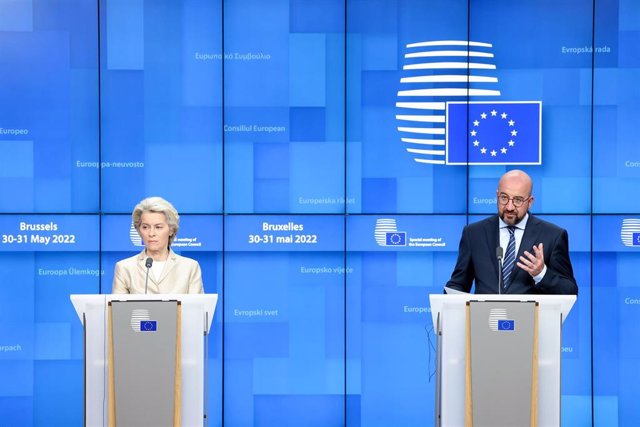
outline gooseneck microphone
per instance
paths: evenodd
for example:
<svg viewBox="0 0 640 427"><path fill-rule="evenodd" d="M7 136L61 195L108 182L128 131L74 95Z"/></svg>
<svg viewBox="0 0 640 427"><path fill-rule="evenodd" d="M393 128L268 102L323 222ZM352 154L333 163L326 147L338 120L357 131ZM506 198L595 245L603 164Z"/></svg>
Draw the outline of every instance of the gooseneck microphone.
<svg viewBox="0 0 640 427"><path fill-rule="evenodd" d="M500 246L499 245L496 249L496 256L498 260L498 290L498 294L501 294L502 282L502 262L504 254L504 249Z"/></svg>
<svg viewBox="0 0 640 427"><path fill-rule="evenodd" d="M146 271L145 284L145 295L147 294L147 290L148 282L149 271L152 266L153 262L153 259L150 257L148 257L145 262Z"/></svg>

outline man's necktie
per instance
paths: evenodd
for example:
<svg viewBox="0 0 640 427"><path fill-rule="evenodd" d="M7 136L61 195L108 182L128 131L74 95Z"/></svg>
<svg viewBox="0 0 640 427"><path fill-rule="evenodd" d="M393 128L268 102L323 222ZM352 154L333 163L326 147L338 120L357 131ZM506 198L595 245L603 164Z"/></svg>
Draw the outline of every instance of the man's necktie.
<svg viewBox="0 0 640 427"><path fill-rule="evenodd" d="M510 283L511 275L515 262L516 257L515 244L515 239L514 232L516 228L515 226L508 226L507 229L510 235L504 259L503 260L502 272L503 284L503 290L507 289Z"/></svg>

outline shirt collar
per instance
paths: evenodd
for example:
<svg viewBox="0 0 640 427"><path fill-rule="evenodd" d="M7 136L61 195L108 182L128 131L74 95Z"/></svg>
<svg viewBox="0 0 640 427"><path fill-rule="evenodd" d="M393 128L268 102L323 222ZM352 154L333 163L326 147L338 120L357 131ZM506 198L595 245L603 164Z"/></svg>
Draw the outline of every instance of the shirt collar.
<svg viewBox="0 0 640 427"><path fill-rule="evenodd" d="M525 230L526 226L529 216L528 212L527 212L522 220L517 224L514 226L518 229ZM506 228L510 226L504 222L500 217L498 217L499 221L499 229Z"/></svg>

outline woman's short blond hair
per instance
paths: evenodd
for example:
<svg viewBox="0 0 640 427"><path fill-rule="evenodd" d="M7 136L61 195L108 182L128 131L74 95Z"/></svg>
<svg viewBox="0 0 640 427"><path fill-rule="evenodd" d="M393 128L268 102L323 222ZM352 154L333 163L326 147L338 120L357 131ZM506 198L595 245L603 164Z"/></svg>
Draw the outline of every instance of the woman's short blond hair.
<svg viewBox="0 0 640 427"><path fill-rule="evenodd" d="M132 218L133 224L138 233L140 232L141 218L142 214L146 212L163 213L170 228L171 232L169 239L169 246L171 245L179 229L179 214L173 205L166 200L160 197L147 197L136 205L132 213Z"/></svg>

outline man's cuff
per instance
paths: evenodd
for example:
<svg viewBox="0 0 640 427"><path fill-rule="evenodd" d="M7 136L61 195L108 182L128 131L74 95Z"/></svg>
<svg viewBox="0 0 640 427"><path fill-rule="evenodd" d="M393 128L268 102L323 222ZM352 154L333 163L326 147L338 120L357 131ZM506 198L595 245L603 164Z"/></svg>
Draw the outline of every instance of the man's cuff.
<svg viewBox="0 0 640 427"><path fill-rule="evenodd" d="M537 275L533 277L534 281L536 285L542 280L547 270L546 263L543 267L542 271Z"/></svg>

